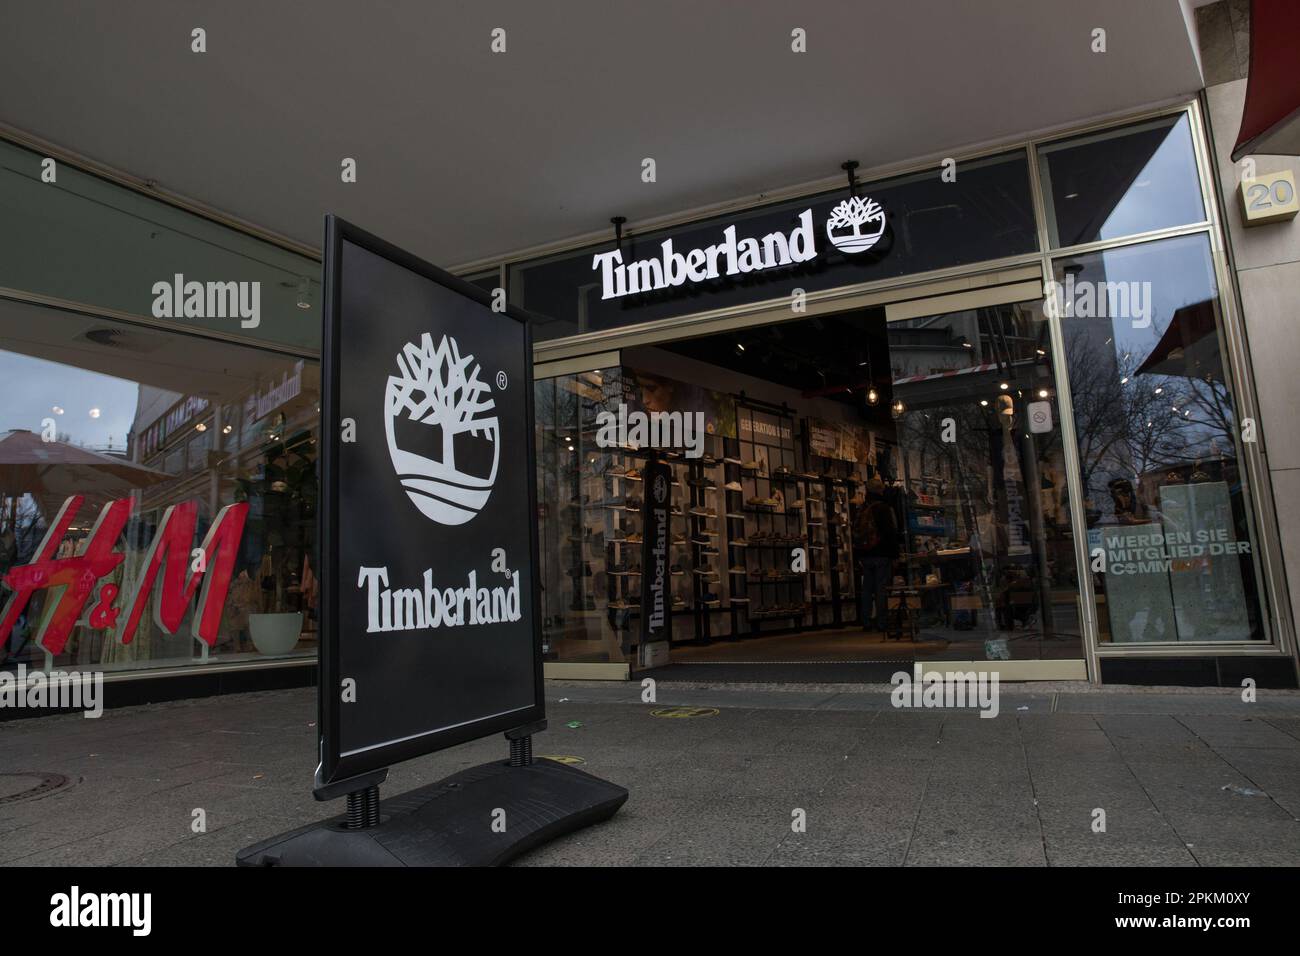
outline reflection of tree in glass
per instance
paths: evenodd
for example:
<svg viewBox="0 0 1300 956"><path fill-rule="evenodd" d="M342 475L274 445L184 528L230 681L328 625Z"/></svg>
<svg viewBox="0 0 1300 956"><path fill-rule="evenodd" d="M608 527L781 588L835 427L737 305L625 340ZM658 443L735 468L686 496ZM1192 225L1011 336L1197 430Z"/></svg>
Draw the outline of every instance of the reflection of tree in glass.
<svg viewBox="0 0 1300 956"><path fill-rule="evenodd" d="M1110 361L1100 360L1084 331L1076 330L1067 336L1066 351L1083 483L1095 506L1111 507L1107 484L1116 477L1137 481L1144 473L1195 457L1189 451L1201 437L1194 430L1195 423L1185 413L1192 394L1185 380L1176 376L1136 375L1141 360L1128 351L1112 357Z"/></svg>

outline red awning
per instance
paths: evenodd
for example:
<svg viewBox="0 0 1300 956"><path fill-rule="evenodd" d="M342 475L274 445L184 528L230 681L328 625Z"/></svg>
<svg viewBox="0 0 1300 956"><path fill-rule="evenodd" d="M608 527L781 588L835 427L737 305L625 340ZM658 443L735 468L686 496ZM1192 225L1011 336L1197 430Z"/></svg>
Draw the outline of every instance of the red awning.
<svg viewBox="0 0 1300 956"><path fill-rule="evenodd" d="M1245 105L1241 127L1231 156L1234 161L1251 154L1300 155L1300 69L1297 65L1297 38L1300 34L1300 3L1295 0L1251 0L1250 63Z"/></svg>
<svg viewBox="0 0 1300 956"><path fill-rule="evenodd" d="M1201 379L1211 376L1221 381L1223 377L1216 306L1216 300L1209 299L1181 307L1175 311L1168 326L1155 347L1135 371L1135 375L1147 374L1173 375Z"/></svg>

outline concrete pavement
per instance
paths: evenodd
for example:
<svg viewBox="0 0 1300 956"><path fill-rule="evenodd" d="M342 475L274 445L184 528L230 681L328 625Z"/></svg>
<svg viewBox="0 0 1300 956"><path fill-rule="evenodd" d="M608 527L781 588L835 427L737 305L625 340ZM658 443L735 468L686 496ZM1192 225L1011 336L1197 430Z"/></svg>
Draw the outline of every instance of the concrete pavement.
<svg viewBox="0 0 1300 956"><path fill-rule="evenodd" d="M629 787L631 798L613 820L560 840L517 861L522 865L1300 865L1300 693L1262 690L1256 703L1242 703L1239 692L1037 685L1004 685L999 717L987 720L968 710L896 710L885 687L818 685L706 686L659 683L654 705L641 702L641 685L552 682L547 682L549 730L535 738L535 753L579 759L584 769ZM241 847L343 808L315 803L310 796L316 730L314 690L236 695L108 711L99 720L60 716L0 722L0 863L7 865L230 865ZM393 795L506 753L499 736L394 767L383 792ZM43 773L68 777L68 784L40 797L5 801L34 780L10 775ZM1099 809L1104 812L1105 832L1093 832Z"/></svg>

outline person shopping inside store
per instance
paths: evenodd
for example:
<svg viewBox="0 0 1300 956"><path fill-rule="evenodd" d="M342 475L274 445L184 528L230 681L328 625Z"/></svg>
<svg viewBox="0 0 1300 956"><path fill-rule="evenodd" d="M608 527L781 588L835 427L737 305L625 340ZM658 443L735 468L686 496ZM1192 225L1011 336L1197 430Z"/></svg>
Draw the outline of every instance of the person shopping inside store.
<svg viewBox="0 0 1300 956"><path fill-rule="evenodd" d="M861 621L863 629L885 631L887 622L887 603L886 590L890 581L893 563L899 555L897 524L893 510L884 499L884 484L878 476L873 476L866 482L864 494L857 503L853 519L853 546L860 582Z"/></svg>

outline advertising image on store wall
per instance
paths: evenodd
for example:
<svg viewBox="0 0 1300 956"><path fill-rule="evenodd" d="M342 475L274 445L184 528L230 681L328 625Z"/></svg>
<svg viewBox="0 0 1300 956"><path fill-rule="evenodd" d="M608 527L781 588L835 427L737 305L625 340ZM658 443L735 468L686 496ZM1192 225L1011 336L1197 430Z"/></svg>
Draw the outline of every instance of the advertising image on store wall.
<svg viewBox="0 0 1300 956"><path fill-rule="evenodd" d="M325 352L322 556L325 610L323 617L320 788L418 755L544 719L541 656L537 627L536 494L533 469L518 464L534 460L530 330L526 316L514 309L493 310L490 295L340 220L328 218Z"/></svg>

